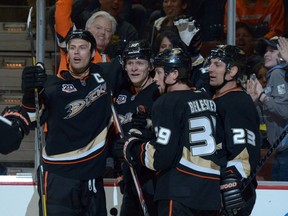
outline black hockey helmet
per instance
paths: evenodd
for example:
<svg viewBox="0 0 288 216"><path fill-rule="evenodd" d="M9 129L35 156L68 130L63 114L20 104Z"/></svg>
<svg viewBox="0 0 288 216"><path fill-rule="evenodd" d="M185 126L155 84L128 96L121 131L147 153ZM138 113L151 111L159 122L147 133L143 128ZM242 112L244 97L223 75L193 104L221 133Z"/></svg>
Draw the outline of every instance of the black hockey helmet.
<svg viewBox="0 0 288 216"><path fill-rule="evenodd" d="M76 29L78 30L75 30L70 33L66 39L67 49L70 41L70 40L75 39L82 39L87 41L90 42L91 46L90 51L93 52L96 48L96 41L94 37L89 31L80 29Z"/></svg>
<svg viewBox="0 0 288 216"><path fill-rule="evenodd" d="M242 73L245 65L246 56L243 50L236 46L232 45L218 45L218 46L212 49L209 54L208 59L209 60L212 58L217 58L226 63L226 69L229 70L230 70L232 66L237 66L240 73Z"/></svg>
<svg viewBox="0 0 288 216"><path fill-rule="evenodd" d="M162 52L158 53L158 54L154 59L154 65L157 66L162 66L166 69L165 72L165 73L169 73L171 68L172 69L175 68L179 68L183 67L187 69L189 72L191 69L191 65L192 65L190 56L189 56L180 48L174 48L170 50L167 49Z"/></svg>
<svg viewBox="0 0 288 216"><path fill-rule="evenodd" d="M177 69L179 72L179 80L188 79L190 73L192 69L192 64L191 57L187 54L180 48L174 48L170 50L165 50L157 55L154 59L154 66L157 67L163 67L165 75L168 75L173 69Z"/></svg>
<svg viewBox="0 0 288 216"><path fill-rule="evenodd" d="M148 41L146 40L138 40L134 41L130 41L125 48L123 52L122 58L125 64L128 59L134 59L138 58L141 59L145 59L152 64L153 52L153 51Z"/></svg>

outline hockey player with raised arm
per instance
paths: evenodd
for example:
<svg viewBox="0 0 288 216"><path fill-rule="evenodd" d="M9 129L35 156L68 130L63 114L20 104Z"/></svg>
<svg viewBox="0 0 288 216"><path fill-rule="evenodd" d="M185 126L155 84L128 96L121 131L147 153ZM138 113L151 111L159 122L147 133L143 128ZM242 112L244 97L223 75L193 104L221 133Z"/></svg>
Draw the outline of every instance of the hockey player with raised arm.
<svg viewBox="0 0 288 216"><path fill-rule="evenodd" d="M24 93L22 104L30 113L31 118L35 110L34 89L37 87L39 94L41 121L47 123L48 130L45 136L45 140L46 144L42 150L42 162L44 170L44 188L46 199L47 215L52 216L74 215L99 216L107 216L105 195L103 181L108 147L106 141L107 131L111 124L112 110L111 112L112 95L122 80L122 66L117 59L114 60L109 63L92 64L96 49L96 42L93 36L89 31L83 30L75 30L70 34L66 40L68 53L68 58L71 65L70 70L62 70L57 76L53 75L47 77L47 81L45 81L45 68L38 66L32 66L24 68L22 76L22 88Z"/></svg>
<svg viewBox="0 0 288 216"><path fill-rule="evenodd" d="M0 117L0 153L3 154L7 154L18 149L25 135L28 135L30 130L30 121L28 116L25 110L20 106L15 106L13 107L8 107L4 109Z"/></svg>
<svg viewBox="0 0 288 216"><path fill-rule="evenodd" d="M221 45L212 49L207 59L207 64L210 77L210 84L215 90L214 100L217 108L217 143L222 143L222 149L218 151L222 163L221 176L221 190L224 212L229 215L246 216L250 215L256 200L256 195L255 190L257 183L255 178L250 182L246 188L242 188L248 184L244 180L251 175L259 160L261 145L259 127L259 119L257 111L251 98L240 85L240 81L241 77L244 73L245 67L245 56L243 51L236 46L228 45Z"/></svg>
<svg viewBox="0 0 288 216"><path fill-rule="evenodd" d="M154 60L155 68L155 80L162 92L167 92L159 97L152 106L152 121L155 134L155 138L148 141L144 141L133 133L128 137L124 147L124 156L130 164L138 163L152 170L157 171L156 184L154 199L157 203L158 211L159 216L175 215L182 216L201 215L205 216L218 214L221 207L220 190L220 168L216 163L216 142L215 138L216 108L215 104L211 98L204 92L191 90L189 78L189 74L191 70L191 58L184 53L180 48L173 48L157 55Z"/></svg>

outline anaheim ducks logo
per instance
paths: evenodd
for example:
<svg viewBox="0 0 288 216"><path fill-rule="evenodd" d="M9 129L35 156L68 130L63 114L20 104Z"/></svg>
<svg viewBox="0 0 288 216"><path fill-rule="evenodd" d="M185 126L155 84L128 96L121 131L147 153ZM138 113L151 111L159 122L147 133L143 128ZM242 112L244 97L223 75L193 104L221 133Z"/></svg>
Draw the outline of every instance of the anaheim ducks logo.
<svg viewBox="0 0 288 216"><path fill-rule="evenodd" d="M82 99L76 100L68 104L65 108L66 110L67 108L68 115L63 119L69 119L77 115L83 110L87 107L88 107L95 101L102 96L102 95L107 94L106 89L106 84L101 84L103 85L100 85L96 88L90 92L88 94L85 98L86 99Z"/></svg>

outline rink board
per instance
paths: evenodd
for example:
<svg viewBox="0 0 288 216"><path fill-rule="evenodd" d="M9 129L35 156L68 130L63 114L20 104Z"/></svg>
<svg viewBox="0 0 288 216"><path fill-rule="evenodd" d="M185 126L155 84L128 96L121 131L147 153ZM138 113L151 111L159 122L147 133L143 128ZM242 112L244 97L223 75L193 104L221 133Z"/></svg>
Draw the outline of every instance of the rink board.
<svg viewBox="0 0 288 216"><path fill-rule="evenodd" d="M38 201L37 184L33 180L32 176L12 175L14 176L0 176L0 206L1 216L33 216L38 215ZM268 215L279 216L288 216L288 207L287 203L288 191L288 182L276 182L258 181L259 185L257 189L257 200L251 216L264 216ZM119 188L114 179L105 179L105 190L106 194L108 215L110 216L111 209L114 208L119 212L122 198Z"/></svg>

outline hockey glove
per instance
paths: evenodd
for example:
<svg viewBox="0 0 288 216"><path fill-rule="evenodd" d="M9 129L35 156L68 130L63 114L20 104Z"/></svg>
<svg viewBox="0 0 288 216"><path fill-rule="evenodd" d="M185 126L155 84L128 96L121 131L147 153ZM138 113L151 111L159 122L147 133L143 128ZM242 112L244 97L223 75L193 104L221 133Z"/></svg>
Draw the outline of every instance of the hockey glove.
<svg viewBox="0 0 288 216"><path fill-rule="evenodd" d="M241 210L244 206L244 201L242 195L241 188L242 184L240 179L233 173L228 173L230 174L225 174L224 178L221 179L221 184L220 188L222 197L223 206L225 211L227 215L232 216L237 214L237 212Z"/></svg>
<svg viewBox="0 0 288 216"><path fill-rule="evenodd" d="M123 154L125 159L129 164L131 166L135 165L136 161L133 159L131 151L132 150L132 146L138 144L142 142L142 141L135 137L128 137L126 141L125 142L123 149Z"/></svg>
<svg viewBox="0 0 288 216"><path fill-rule="evenodd" d="M41 99L43 95L44 95L42 90L47 79L47 75L45 71L44 65L40 63L37 63L36 66L31 66L25 67L22 73L22 90L24 94L23 95L22 103L26 106L31 108L35 107L35 89L39 90L38 91L39 97L39 101L41 104Z"/></svg>
<svg viewBox="0 0 288 216"><path fill-rule="evenodd" d="M142 129L133 128L128 131L130 132L128 132L131 137L135 137L142 140L143 141L147 142L148 141L153 139L154 137L155 139L155 135L153 131L149 129L144 128Z"/></svg>
<svg viewBox="0 0 288 216"><path fill-rule="evenodd" d="M18 149L20 145L23 138L23 136L22 132L19 128L19 126L12 124L10 127L9 121L1 116L0 119L0 153L3 154L7 154Z"/></svg>
<svg viewBox="0 0 288 216"><path fill-rule="evenodd" d="M129 135L133 137L136 137L144 141L147 141L153 139L155 136L152 130L152 122L150 118L150 114L146 108L142 105L139 105L136 109L136 114L135 112L132 116L132 127L129 131Z"/></svg>
<svg viewBox="0 0 288 216"><path fill-rule="evenodd" d="M44 65L41 63L37 63L36 66L31 66L25 67L22 73L22 89L24 92L33 90L36 88L40 91L43 87L47 79L47 75L45 71Z"/></svg>
<svg viewBox="0 0 288 216"><path fill-rule="evenodd" d="M152 126L152 121L150 115L150 114L147 109L147 108L142 105L139 105L136 109L136 114L135 112L132 116L132 128L139 129L145 129L143 128L150 129Z"/></svg>
<svg viewBox="0 0 288 216"><path fill-rule="evenodd" d="M3 109L2 116L10 120L11 121L13 126L18 126L21 130L23 137L25 133L27 136L29 133L30 118L29 117L26 111L20 106L16 106L8 108L7 106L4 110Z"/></svg>

